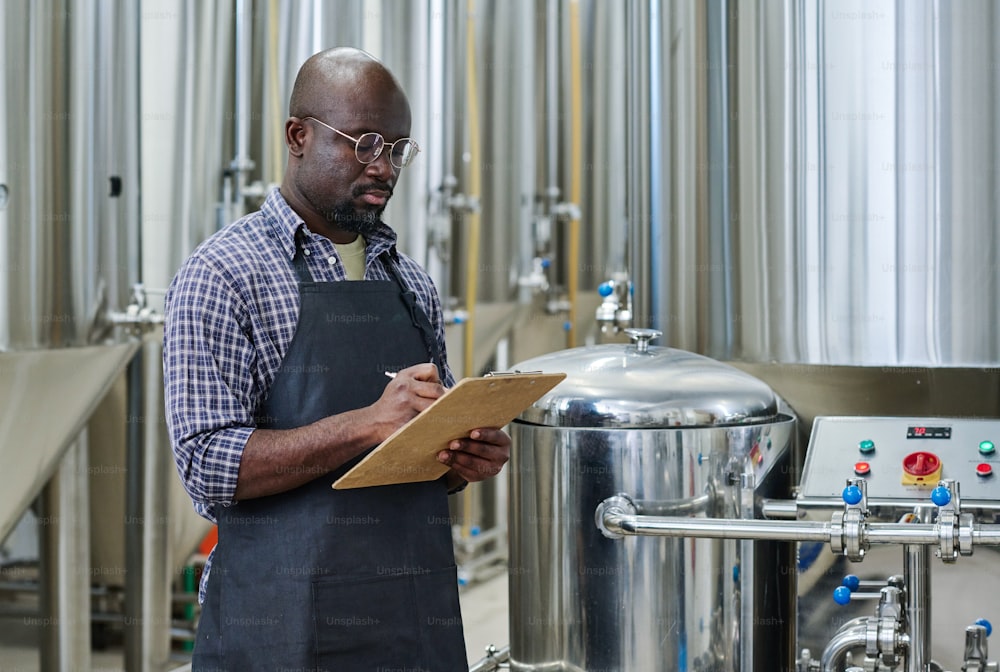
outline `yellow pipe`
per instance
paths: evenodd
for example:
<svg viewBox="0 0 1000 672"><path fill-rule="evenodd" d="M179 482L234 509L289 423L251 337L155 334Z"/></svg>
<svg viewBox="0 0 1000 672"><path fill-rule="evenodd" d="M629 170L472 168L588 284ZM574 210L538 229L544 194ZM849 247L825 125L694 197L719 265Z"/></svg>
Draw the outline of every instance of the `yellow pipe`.
<svg viewBox="0 0 1000 672"><path fill-rule="evenodd" d="M571 151L570 162L571 174L569 199L580 211L582 207L582 90L581 55L579 28L579 0L571 0L569 4L570 30L571 86ZM567 347L576 347L576 332L580 262L580 235L581 223L579 217L574 217L568 224L569 245L567 271L567 288L569 308L567 339Z"/></svg>
<svg viewBox="0 0 1000 672"><path fill-rule="evenodd" d="M284 127L279 92L280 81L278 75L279 24L278 7L278 0L270 0L268 7L268 24L269 35L268 58L268 76L270 81L269 94L269 104L274 124L283 131ZM280 184L284 165L284 147L283 132L274 135L271 144L271 166L270 175L264 176L265 182L265 188L269 184Z"/></svg>
<svg viewBox="0 0 1000 672"><path fill-rule="evenodd" d="M466 47L466 92L468 111L469 156L468 187L469 197L477 199L481 191L480 152L480 136L475 43L474 0L467 0ZM474 344L480 241L480 216L476 210L467 215L468 248L466 274L466 305L467 317L464 327L464 376L473 376L479 374L474 369ZM463 538L469 538L475 505L471 490L467 488L463 494L464 512L462 530Z"/></svg>
<svg viewBox="0 0 1000 672"><path fill-rule="evenodd" d="M475 45L474 0L467 0L466 80L468 115L469 151L470 161L468 173L468 193L470 198L478 198L481 190L480 155L480 136ZM480 372L474 370L474 332L477 295L480 237L480 221L479 212L469 212L467 219L468 249L466 275L466 301L467 319L464 327L465 331L464 366L463 375L468 376L476 375Z"/></svg>

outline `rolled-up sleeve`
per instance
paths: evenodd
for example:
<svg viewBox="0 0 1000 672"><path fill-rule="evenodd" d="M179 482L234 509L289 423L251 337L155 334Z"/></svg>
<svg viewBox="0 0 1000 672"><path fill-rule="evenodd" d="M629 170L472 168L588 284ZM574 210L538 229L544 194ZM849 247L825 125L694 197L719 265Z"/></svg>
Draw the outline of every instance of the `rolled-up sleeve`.
<svg viewBox="0 0 1000 672"><path fill-rule="evenodd" d="M177 468L184 486L200 513L214 522L214 505L229 505L234 499L243 449L255 426L253 412L255 405L253 375L256 354L250 338L245 308L230 280L203 259L196 256L188 260L172 282L166 296L163 357L165 388L166 421Z"/></svg>

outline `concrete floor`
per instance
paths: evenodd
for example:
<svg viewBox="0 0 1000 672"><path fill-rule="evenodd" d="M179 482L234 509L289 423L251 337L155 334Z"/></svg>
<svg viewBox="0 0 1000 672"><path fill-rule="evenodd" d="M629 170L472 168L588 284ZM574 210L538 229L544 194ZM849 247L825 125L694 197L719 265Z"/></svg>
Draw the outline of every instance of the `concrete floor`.
<svg viewBox="0 0 1000 672"><path fill-rule="evenodd" d="M486 647L491 643L499 649L508 644L508 608L507 575L503 573L495 577L463 588L460 594L468 655L470 664L484 657ZM32 619L13 617L0 620L0 672L39 672L38 628L32 625ZM91 664L87 669L79 669L72 672L124 672L124 655L120 648L106 651L93 652ZM183 662L178 660L177 667L183 666Z"/></svg>

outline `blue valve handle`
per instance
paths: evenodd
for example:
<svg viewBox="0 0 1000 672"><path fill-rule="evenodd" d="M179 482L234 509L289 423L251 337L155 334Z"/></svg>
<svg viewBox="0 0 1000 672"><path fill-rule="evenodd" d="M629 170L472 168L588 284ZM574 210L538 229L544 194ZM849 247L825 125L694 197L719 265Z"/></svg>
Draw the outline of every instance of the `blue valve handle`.
<svg viewBox="0 0 1000 672"><path fill-rule="evenodd" d="M611 282L605 282L600 284L598 288L598 292L601 297L605 297L610 296L613 292L613 286Z"/></svg>
<svg viewBox="0 0 1000 672"><path fill-rule="evenodd" d="M843 585L836 588L833 592L833 601L839 605L847 605L851 600L851 590L846 586Z"/></svg>
<svg viewBox="0 0 1000 672"><path fill-rule="evenodd" d="M860 580L858 576L854 575L848 575L844 577L842 582L842 586L848 588L851 593L855 592L859 589L860 585Z"/></svg>
<svg viewBox="0 0 1000 672"><path fill-rule="evenodd" d="M933 503L939 507L947 505L951 500L951 492L945 487L939 485L933 489L930 496Z"/></svg>
<svg viewBox="0 0 1000 672"><path fill-rule="evenodd" d="M860 487L853 485L851 485L844 488L842 496L844 502L850 505L855 505L861 502L863 496Z"/></svg>
<svg viewBox="0 0 1000 672"><path fill-rule="evenodd" d="M991 636L992 630L992 626L989 620L983 618L979 618L973 623L976 625L980 625L985 628L987 637Z"/></svg>

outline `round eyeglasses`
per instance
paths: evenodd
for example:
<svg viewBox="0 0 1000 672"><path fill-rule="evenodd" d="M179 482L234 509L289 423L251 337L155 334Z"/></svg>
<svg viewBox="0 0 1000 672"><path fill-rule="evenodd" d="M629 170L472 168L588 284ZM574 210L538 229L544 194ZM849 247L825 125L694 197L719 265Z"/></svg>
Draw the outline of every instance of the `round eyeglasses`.
<svg viewBox="0 0 1000 672"><path fill-rule="evenodd" d="M384 137L376 132L367 132L355 138L331 126L312 116L308 116L303 119L310 119L316 122L355 143L355 154L358 161L363 164L370 164L379 158L385 148L388 147L388 155L390 163L397 168L406 167L415 157L419 151L419 145L410 138L401 138L387 145Z"/></svg>

